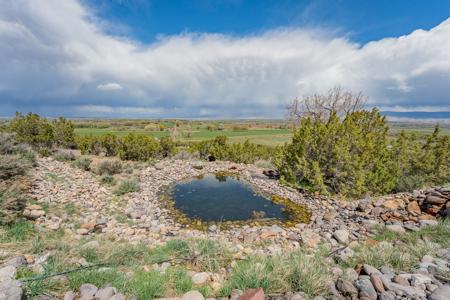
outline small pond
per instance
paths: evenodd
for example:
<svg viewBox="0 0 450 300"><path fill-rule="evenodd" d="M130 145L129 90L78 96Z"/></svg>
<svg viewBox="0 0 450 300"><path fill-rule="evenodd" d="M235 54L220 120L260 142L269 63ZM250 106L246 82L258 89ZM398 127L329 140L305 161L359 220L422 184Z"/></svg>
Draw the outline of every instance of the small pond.
<svg viewBox="0 0 450 300"><path fill-rule="evenodd" d="M241 180L235 176L230 176L219 173L217 174L208 174L192 179L180 182L171 187L169 194L174 209L180 212L189 219L207 223L216 222L259 221L274 221L282 222L293 221L299 219L299 214L304 219L309 218L309 214L304 207L295 204L289 200L278 197L270 197L257 192L251 185Z"/></svg>

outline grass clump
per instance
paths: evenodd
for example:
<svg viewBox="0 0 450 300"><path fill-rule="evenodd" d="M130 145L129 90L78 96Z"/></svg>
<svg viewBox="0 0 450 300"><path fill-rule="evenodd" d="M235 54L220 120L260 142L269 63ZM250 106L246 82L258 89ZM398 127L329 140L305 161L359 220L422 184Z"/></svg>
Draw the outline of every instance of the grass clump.
<svg viewBox="0 0 450 300"><path fill-rule="evenodd" d="M18 155L0 155L0 180L7 180L20 175L25 175L27 171L32 165L25 159Z"/></svg>
<svg viewBox="0 0 450 300"><path fill-rule="evenodd" d="M121 173L122 169L122 164L120 161L116 160L103 160L98 164L96 169L96 173L100 175L106 174L111 176L117 174Z"/></svg>
<svg viewBox="0 0 450 300"><path fill-rule="evenodd" d="M128 285L128 280L125 276L123 272L115 268L105 268L107 269L85 270L78 272L71 273L68 278L69 280L69 285L70 289L74 290L78 290L82 284L89 283L93 284L99 287L109 284L115 287L120 291L126 290Z"/></svg>
<svg viewBox="0 0 450 300"><path fill-rule="evenodd" d="M63 162L74 161L76 160L76 156L74 152L69 150L58 150L53 156L55 160Z"/></svg>
<svg viewBox="0 0 450 300"><path fill-rule="evenodd" d="M123 180L118 187L114 192L114 194L118 196L126 194L132 192L136 192L140 190L140 188L139 183L135 180Z"/></svg>
<svg viewBox="0 0 450 300"><path fill-rule="evenodd" d="M408 272L418 263L424 255L436 256L436 250L440 247L448 248L450 245L450 221L444 221L434 226L426 226L421 228L417 231L404 234L386 231L380 228L378 233L374 238L378 243L371 246L363 244L355 249L355 256L350 260L346 262L341 262L341 264L347 267L353 267L358 263L366 263L378 268L384 265L389 266L398 271L404 272Z"/></svg>
<svg viewBox="0 0 450 300"><path fill-rule="evenodd" d="M26 205L27 199L24 195L20 187L16 184L8 185L0 183L0 224L9 224L15 221L19 217L20 217Z"/></svg>
<svg viewBox="0 0 450 300"><path fill-rule="evenodd" d="M103 184L107 185L111 185L111 186L116 184L116 181L114 177L110 175L105 175L101 177L100 182Z"/></svg>
<svg viewBox="0 0 450 300"><path fill-rule="evenodd" d="M164 287L166 279L163 275L156 271L147 272L139 271L135 273L135 274L130 284L130 289L132 293L136 295L139 300L144 299L152 299L158 297L163 297L165 293L165 289Z"/></svg>
<svg viewBox="0 0 450 300"><path fill-rule="evenodd" d="M92 159L91 159L88 157L80 157L73 162L73 166L82 170L86 171L90 171L91 167Z"/></svg>
<svg viewBox="0 0 450 300"><path fill-rule="evenodd" d="M311 253L296 251L286 256L279 255L270 257L253 256L246 260L237 263L230 276L225 282L220 291L221 296L226 296L230 294L233 289L237 289L244 290L248 288L263 288L266 293L302 292L310 296L320 295L326 293L327 285L331 279L329 268L320 251L316 253Z"/></svg>
<svg viewBox="0 0 450 300"><path fill-rule="evenodd" d="M18 219L13 223L3 226L3 233L0 240L2 242L12 242L23 241L29 239L29 237L35 234L35 230L33 225L25 220L26 219Z"/></svg>

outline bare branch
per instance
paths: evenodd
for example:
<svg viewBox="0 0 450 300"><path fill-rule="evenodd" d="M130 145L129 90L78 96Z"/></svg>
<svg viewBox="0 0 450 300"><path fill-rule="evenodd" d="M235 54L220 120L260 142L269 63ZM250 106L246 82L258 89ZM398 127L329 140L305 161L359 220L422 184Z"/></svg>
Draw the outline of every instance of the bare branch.
<svg viewBox="0 0 450 300"><path fill-rule="evenodd" d="M348 91L343 91L342 88L337 86L331 89L325 94L315 94L303 97L303 99L295 98L287 108L288 112L288 121L294 124L294 126L299 122L302 117L311 117L317 119L324 120L328 119L331 114L335 113L340 117L344 117L349 114L356 111L362 110L366 101L366 98L362 92L355 93Z"/></svg>

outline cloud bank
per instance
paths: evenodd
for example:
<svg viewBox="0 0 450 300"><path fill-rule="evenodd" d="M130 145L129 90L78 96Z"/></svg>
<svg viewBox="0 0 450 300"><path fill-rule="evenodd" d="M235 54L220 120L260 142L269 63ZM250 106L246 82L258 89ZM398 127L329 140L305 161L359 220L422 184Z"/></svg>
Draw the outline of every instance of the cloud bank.
<svg viewBox="0 0 450 300"><path fill-rule="evenodd" d="M410 111L424 106L430 111L450 111L450 18L429 31L419 30L398 38L388 38L359 45L343 37L335 36L319 29L280 29L249 36L231 36L201 33L193 33L162 37L155 43L145 45L133 40L106 34L105 23L95 17L87 7L75 0L0 0L0 107L1 115L10 115L15 111L35 111L46 115L148 117L192 117L215 118L244 117L283 117L287 103L297 96L327 90L336 85L356 91L362 91L370 97L370 105L375 105L387 110Z"/></svg>

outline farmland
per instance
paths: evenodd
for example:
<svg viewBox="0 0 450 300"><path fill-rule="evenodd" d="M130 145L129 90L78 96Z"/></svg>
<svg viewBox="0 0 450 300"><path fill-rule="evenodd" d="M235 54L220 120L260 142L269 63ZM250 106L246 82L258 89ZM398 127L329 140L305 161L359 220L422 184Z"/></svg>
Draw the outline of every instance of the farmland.
<svg viewBox="0 0 450 300"><path fill-rule="evenodd" d="M287 127L285 123L281 120L239 121L208 121L166 120L162 121L142 120L99 120L91 121L75 122L75 133L80 136L89 135L97 136L109 133L118 136L123 136L129 133L146 135L155 137L170 136L179 141L199 141L211 139L217 136L227 136L231 142L242 142L248 139L251 142L258 144L270 146L278 146L290 141L292 134L292 130ZM420 135L428 135L432 133L434 129L434 124L422 123L409 123L391 122L389 134L391 137L397 135L403 130L407 132L414 132ZM441 126L443 134L450 134L450 124L444 124Z"/></svg>

